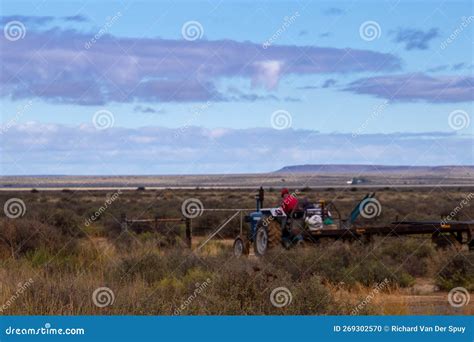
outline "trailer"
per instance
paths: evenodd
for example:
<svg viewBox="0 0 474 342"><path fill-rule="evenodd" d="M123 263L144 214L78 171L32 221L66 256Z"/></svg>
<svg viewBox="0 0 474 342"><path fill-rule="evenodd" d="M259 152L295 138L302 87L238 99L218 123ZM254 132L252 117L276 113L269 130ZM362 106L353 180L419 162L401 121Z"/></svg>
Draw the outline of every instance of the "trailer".
<svg viewBox="0 0 474 342"><path fill-rule="evenodd" d="M474 250L474 221L453 221L448 224L443 223L439 221L396 221L387 226L362 226L345 229L322 229L305 233L305 239L315 242L325 238L339 239L345 241L360 240L364 239L369 242L373 236L392 236L421 235L431 235L432 241L437 245L441 247L456 243L469 245L469 249Z"/></svg>

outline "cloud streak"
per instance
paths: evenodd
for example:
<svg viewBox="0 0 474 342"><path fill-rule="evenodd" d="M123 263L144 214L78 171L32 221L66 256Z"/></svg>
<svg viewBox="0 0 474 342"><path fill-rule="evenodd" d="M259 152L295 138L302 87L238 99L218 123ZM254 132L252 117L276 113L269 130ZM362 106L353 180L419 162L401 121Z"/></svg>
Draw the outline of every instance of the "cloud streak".
<svg viewBox="0 0 474 342"><path fill-rule="evenodd" d="M395 101L418 101L420 100L433 103L448 102L468 102L474 100L474 77L470 76L444 76L432 77L422 73L414 73L399 75L379 76L359 79L349 84L344 90L360 94L367 94Z"/></svg>
<svg viewBox="0 0 474 342"><path fill-rule="evenodd" d="M156 102L217 101L226 101L226 95L217 86L222 79L244 78L254 86L269 89L277 88L280 79L288 75L299 75L336 73L390 71L400 69L400 59L393 55L366 50L327 48L308 46L272 46L264 50L260 44L227 40L208 41L204 40L192 41L151 38L127 38L104 35L87 49L83 46L91 39L91 35L72 30L63 30L57 28L46 31L29 30L24 39L12 42L0 37L0 48L2 52L1 96L13 99L38 98L57 103L72 103L82 105L101 105L112 102L152 101Z"/></svg>
<svg viewBox="0 0 474 342"><path fill-rule="evenodd" d="M435 38L439 37L439 33L437 28L433 28L427 31L409 28L400 28L395 34L394 42L399 43L405 44L405 50L427 50L429 47L429 42Z"/></svg>
<svg viewBox="0 0 474 342"><path fill-rule="evenodd" d="M62 17L48 16L26 16L22 15L4 16L0 16L0 24L4 25L12 21L19 21L25 25L36 28L50 24L56 21L62 21L72 23L82 23L90 21L86 16L78 14L77 15L67 16Z"/></svg>
<svg viewBox="0 0 474 342"><path fill-rule="evenodd" d="M328 8L323 11L324 14L327 15L331 16L332 15L337 16L341 15L345 13L345 10L344 10L340 8L334 7L330 7L332 8Z"/></svg>

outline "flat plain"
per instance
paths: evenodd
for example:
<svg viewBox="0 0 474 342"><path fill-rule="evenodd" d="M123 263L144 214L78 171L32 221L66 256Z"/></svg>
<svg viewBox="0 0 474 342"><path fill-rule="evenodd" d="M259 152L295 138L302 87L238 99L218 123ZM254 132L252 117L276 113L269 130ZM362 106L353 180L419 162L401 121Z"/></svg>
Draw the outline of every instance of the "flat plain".
<svg viewBox="0 0 474 342"><path fill-rule="evenodd" d="M26 208L19 218L1 217L0 244L0 302L9 304L2 308L2 314L136 314L140 315L191 314L396 314L474 314L472 302L457 308L449 304L449 292L460 286L472 292L474 281L474 253L462 245L455 244L440 248L433 244L430 236L396 237L376 237L371 242L322 240L317 244L307 244L290 249L277 248L263 258L252 255L246 258L235 258L232 253L232 240L240 232L240 223L237 218L198 252L197 246L230 216L230 212L206 212L192 220L193 240L192 250L185 245L183 222L159 225L157 231L122 230L121 222L124 214L130 219L180 218L182 204L188 199L198 199L205 208L254 208L257 187L265 183L261 176L244 180L247 188L216 188L194 187L183 189L149 189L150 183L141 178L133 190L117 189L69 189L16 191L4 188L0 195L2 204L13 198L21 199ZM299 196L315 201L322 199L333 202L345 218L367 191L376 191L376 198L381 204L380 216L370 219L358 219L357 225L384 225L396 220L432 220L448 215L474 190L470 185L413 187L379 186L370 189L346 184L338 189L332 181L328 186L299 188ZM279 188L300 182L288 175L278 175L271 187L266 187L265 206L279 205ZM277 308L270 299L273 290L283 287L291 292L291 304ZM93 295L97 289L107 287L113 294L113 300L104 307L97 306ZM458 210L455 219L471 221L474 216L474 207L469 203ZM444 181L456 183L468 180L456 177ZM340 176L341 183L348 177ZM104 184L99 177L97 183Z"/></svg>

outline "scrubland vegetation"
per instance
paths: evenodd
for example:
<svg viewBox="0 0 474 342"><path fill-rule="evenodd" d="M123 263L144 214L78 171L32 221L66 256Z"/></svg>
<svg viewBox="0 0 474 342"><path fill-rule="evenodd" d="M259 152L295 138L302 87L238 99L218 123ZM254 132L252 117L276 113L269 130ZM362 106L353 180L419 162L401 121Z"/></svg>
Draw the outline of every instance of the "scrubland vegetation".
<svg viewBox="0 0 474 342"><path fill-rule="evenodd" d="M98 215L94 215L114 192L64 192L0 193L2 203L13 197L22 199L26 206L25 216L13 219L4 216L0 217L0 309L3 314L13 315L18 314L136 314L140 315L205 314L219 315L250 314L352 314L357 306L356 314L473 314L472 304L455 309L447 303L447 292L456 287L463 287L470 291L474 290L474 253L455 245L442 250L435 247L428 237L395 238L379 237L369 243L328 241L287 250L278 248L263 258L250 257L238 259L232 256L231 243L227 239L235 236L239 228L238 220L227 230L198 253L190 251L181 240L183 225L163 227L163 233L136 233L119 229L122 212L133 218L180 217L181 203L188 198L199 198L206 208L250 208L254 206L253 191L193 190L137 191L123 192ZM381 189L377 197L382 204L382 214L368 223L375 224L388 223L395 219L433 219L450 212L468 192L462 189L442 190L395 190ZM344 217L364 194L359 190L342 192L329 189L320 193L304 188L300 195L315 200L322 198L334 201ZM195 244L227 217L225 213L202 216L192 221ZM99 287L108 287L113 293L113 301L102 308L93 303L93 293ZM283 307L275 307L270 299L272 291L280 287L288 288L292 300ZM266 206L278 204L278 191L266 193ZM471 205L459 213L459 220L474 217ZM165 232L172 229L179 233L171 239ZM418 301L420 295L426 295L426 301Z"/></svg>

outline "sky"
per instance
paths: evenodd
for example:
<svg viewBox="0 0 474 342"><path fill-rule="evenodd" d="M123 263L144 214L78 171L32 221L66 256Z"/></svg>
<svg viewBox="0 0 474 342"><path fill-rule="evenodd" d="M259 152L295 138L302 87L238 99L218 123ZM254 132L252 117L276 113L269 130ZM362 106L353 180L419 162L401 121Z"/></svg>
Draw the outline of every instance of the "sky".
<svg viewBox="0 0 474 342"><path fill-rule="evenodd" d="M471 1L196 1L4 1L0 2L0 56L1 62L0 85L1 116L0 139L0 175L71 175L245 173L273 171L287 165L306 164L451 165L473 165L474 37L474 5Z"/></svg>

